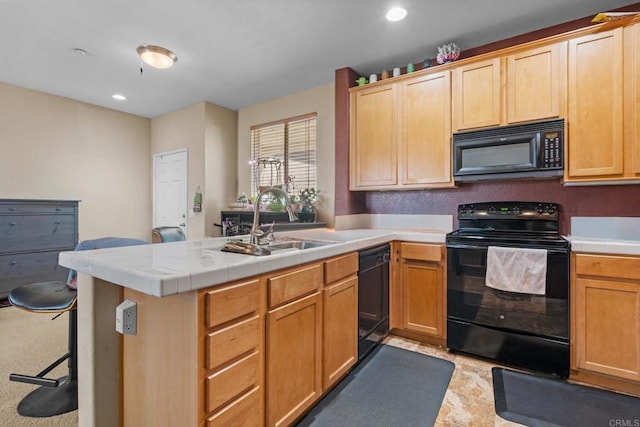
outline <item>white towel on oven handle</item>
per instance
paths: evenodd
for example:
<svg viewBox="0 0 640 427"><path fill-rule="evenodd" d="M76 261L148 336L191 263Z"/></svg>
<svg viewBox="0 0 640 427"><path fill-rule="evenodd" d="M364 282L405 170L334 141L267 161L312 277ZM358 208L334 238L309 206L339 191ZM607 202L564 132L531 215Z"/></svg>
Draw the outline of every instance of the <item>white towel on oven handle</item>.
<svg viewBox="0 0 640 427"><path fill-rule="evenodd" d="M486 286L496 289L511 292L541 295L545 295L547 263L547 250L541 249L520 248L489 246L487 254L487 268L485 280Z"/></svg>

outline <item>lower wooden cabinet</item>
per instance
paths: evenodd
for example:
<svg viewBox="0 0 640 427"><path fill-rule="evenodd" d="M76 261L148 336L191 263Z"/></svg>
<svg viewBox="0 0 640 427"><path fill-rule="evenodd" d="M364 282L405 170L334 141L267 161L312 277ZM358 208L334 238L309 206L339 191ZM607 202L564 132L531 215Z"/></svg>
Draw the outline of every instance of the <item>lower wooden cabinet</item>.
<svg viewBox="0 0 640 427"><path fill-rule="evenodd" d="M320 291L267 312L266 381L267 385L266 402L267 409L266 426L288 426L318 399L322 393L322 296Z"/></svg>
<svg viewBox="0 0 640 427"><path fill-rule="evenodd" d="M180 425L206 427L233 427L290 426L319 400L326 391L344 376L357 361L358 255L351 253L192 292L159 298L128 289L123 290L123 297L138 303L138 334L123 336L122 363L122 419L125 426L167 426Z"/></svg>
<svg viewBox="0 0 640 427"><path fill-rule="evenodd" d="M323 292L323 390L326 390L338 381L357 362L358 352L358 277L353 277L326 287Z"/></svg>
<svg viewBox="0 0 640 427"><path fill-rule="evenodd" d="M599 385L616 388L631 393L640 394L640 257L586 254L573 254L572 270L572 335L571 339L572 351L572 376ZM624 380L619 384L611 383L611 379ZM597 374L590 377L583 374Z"/></svg>
<svg viewBox="0 0 640 427"><path fill-rule="evenodd" d="M400 326L402 331L418 333L417 338L428 337L436 340L426 340L436 344L443 344L446 337L446 319L445 300L446 296L444 256L445 252L443 246L431 244L407 243L400 243L399 248L399 265L400 295L399 302L401 306L399 311L392 308L392 312L399 312L401 317Z"/></svg>

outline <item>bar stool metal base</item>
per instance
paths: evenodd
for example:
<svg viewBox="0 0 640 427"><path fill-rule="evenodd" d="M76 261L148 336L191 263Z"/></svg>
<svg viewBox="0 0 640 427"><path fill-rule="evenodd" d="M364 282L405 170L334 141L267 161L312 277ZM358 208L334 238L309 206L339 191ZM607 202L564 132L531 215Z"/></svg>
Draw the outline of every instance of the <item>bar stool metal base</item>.
<svg viewBox="0 0 640 427"><path fill-rule="evenodd" d="M18 405L17 409L19 414L26 417L48 417L62 414L73 411L78 409L78 394L77 392L78 384L77 380L69 380L68 377L64 377L59 380L61 384L57 387L41 386L24 397Z"/></svg>

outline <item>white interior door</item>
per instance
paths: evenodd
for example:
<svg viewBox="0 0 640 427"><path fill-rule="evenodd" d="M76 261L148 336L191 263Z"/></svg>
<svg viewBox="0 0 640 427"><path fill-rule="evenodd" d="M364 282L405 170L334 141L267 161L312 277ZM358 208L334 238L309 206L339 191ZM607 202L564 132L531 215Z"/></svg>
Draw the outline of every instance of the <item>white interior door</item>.
<svg viewBox="0 0 640 427"><path fill-rule="evenodd" d="M187 236L188 188L188 154L186 149L182 150L155 154L153 163L154 167L153 188L153 227L164 226L180 226Z"/></svg>

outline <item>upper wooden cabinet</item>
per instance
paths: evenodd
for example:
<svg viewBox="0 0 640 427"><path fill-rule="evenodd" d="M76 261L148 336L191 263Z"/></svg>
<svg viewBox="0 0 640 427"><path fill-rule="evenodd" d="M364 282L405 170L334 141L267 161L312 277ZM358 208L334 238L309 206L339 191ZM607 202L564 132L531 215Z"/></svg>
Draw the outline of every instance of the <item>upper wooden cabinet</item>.
<svg viewBox="0 0 640 427"><path fill-rule="evenodd" d="M623 74L623 32L621 27L610 31L593 34L569 40L568 75L568 115L569 165L567 178L590 176L622 176L624 171L623 164Z"/></svg>
<svg viewBox="0 0 640 427"><path fill-rule="evenodd" d="M405 187L410 186L426 187L431 185L438 186L443 186L453 185L451 167L451 88L450 75L449 71L419 76L401 82L400 100L401 158L401 185Z"/></svg>
<svg viewBox="0 0 640 427"><path fill-rule="evenodd" d="M638 125L640 100L640 23L630 26L617 28L569 40L568 73L568 166L565 171L565 182L609 182L614 183L640 179L640 125Z"/></svg>
<svg viewBox="0 0 640 427"><path fill-rule="evenodd" d="M472 129L554 118L562 115L565 75L564 68L566 52L566 42L560 42L519 51L498 57L470 62L453 70L453 126L455 131L462 131Z"/></svg>
<svg viewBox="0 0 640 427"><path fill-rule="evenodd" d="M453 111L454 129L458 131L476 128L500 125L501 119L501 63L499 57L491 59L483 60L457 67L452 71L453 75Z"/></svg>
<svg viewBox="0 0 640 427"><path fill-rule="evenodd" d="M566 50L566 42L563 42L511 54L506 57L507 87L507 97L506 120L508 124L552 118L561 116L562 102L564 91L565 74L562 70L561 64L565 64Z"/></svg>
<svg viewBox="0 0 640 427"><path fill-rule="evenodd" d="M350 190L410 189L453 186L451 171L451 122L450 111L451 89L450 74L448 70L435 73L422 73L387 82L379 82L369 87L351 89Z"/></svg>
<svg viewBox="0 0 640 427"><path fill-rule="evenodd" d="M350 189L355 190L375 189L382 186L394 187L398 184L397 173L398 133L397 100L398 86L394 84L371 86L351 93L350 156Z"/></svg>

